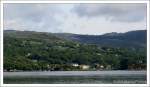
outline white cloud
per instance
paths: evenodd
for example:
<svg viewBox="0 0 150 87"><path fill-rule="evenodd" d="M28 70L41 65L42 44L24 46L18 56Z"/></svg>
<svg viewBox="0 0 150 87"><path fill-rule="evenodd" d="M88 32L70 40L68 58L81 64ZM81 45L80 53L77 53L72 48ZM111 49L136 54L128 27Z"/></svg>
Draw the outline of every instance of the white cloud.
<svg viewBox="0 0 150 87"><path fill-rule="evenodd" d="M64 32L74 33L81 34L96 34L94 35L102 34L110 32L126 32L132 30L139 30L146 29L146 25L145 20L138 22L131 22L133 23L129 22L130 23L126 22L114 22L108 21L104 18L99 16L100 17L91 17L93 18L85 17L81 17L74 14L71 14L65 17L66 18L59 20L62 21L62 24L58 27L63 30L61 31Z"/></svg>

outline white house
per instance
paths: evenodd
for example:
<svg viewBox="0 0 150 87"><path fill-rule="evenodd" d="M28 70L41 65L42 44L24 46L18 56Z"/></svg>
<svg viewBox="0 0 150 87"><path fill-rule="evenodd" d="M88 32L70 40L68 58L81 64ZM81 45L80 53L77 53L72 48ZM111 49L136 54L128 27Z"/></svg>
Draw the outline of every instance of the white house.
<svg viewBox="0 0 150 87"><path fill-rule="evenodd" d="M80 65L78 64L72 64L72 66L77 67Z"/></svg>
<svg viewBox="0 0 150 87"><path fill-rule="evenodd" d="M84 70L89 69L91 67L88 65L80 65L80 67Z"/></svg>

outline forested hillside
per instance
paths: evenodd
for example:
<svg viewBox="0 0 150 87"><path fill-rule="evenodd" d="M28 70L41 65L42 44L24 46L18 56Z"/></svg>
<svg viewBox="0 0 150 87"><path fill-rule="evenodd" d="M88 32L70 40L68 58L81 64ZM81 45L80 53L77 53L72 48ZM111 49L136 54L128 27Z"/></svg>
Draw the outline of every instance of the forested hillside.
<svg viewBox="0 0 150 87"><path fill-rule="evenodd" d="M31 31L23 31L5 30L4 33L4 70L7 71L24 70L22 71L29 70L125 70L129 69L133 70L140 69L146 69L146 36L146 31L137 31L129 32L121 34L108 34L96 36L90 35L65 34L37 32ZM89 66L85 68L82 67L85 66Z"/></svg>
<svg viewBox="0 0 150 87"><path fill-rule="evenodd" d="M138 30L136 31L131 31L124 33L118 33L114 32L110 33L107 33L103 35L83 35L75 34L61 33L55 34L58 36L60 36L66 39L67 39L80 42L83 43L94 44L102 46L116 47L120 47L135 48L145 48L146 46L147 38L146 40L147 34L146 30Z"/></svg>

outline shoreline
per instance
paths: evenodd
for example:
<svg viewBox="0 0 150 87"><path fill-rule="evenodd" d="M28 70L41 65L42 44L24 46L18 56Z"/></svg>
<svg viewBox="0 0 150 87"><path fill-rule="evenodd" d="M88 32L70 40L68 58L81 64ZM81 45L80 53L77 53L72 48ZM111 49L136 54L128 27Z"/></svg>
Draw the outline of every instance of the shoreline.
<svg viewBox="0 0 150 87"><path fill-rule="evenodd" d="M148 71L146 70L68 70L69 71L75 71L73 72L80 71ZM29 71L18 70L14 71L4 71L3 69L3 72L57 72L57 71L43 70L39 70L35 71L37 70ZM61 72L62 71L63 73L63 70L62 70L58 71L58 72ZM65 70L64 69L64 71L65 71ZM67 71L67 70L66 70L66 71Z"/></svg>
<svg viewBox="0 0 150 87"><path fill-rule="evenodd" d="M46 71L34 72L5 72L3 73L4 77L10 77L17 76L21 77L28 76L34 76L32 77L36 76L40 77L41 76L134 76L138 75L141 76L145 76L147 75L147 71L122 71L118 70L120 71L50 71L44 72Z"/></svg>

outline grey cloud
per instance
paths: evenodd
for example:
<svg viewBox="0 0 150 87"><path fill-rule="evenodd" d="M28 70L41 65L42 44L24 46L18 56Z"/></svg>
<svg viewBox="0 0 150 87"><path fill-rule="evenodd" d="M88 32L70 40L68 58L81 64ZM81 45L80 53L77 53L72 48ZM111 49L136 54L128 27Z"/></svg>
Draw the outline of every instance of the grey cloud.
<svg viewBox="0 0 150 87"><path fill-rule="evenodd" d="M146 13L146 5L144 4L129 4L131 5L125 4L14 4L10 3L12 4L4 4L4 29L25 30L37 31L44 32L64 32L82 34L100 34L110 32L124 32L136 29L145 29L146 21L144 20ZM111 22L113 21L118 21L116 22ZM128 22L132 22L133 23L128 23Z"/></svg>
<svg viewBox="0 0 150 87"><path fill-rule="evenodd" d="M58 31L60 30L56 29L58 30L54 30L56 25L57 27L60 23L56 20L55 19L55 14L61 14L63 13L61 9L59 7L54 4L4 4L4 21L10 21L14 20L17 22L14 22L20 24L20 26L25 26L25 28L29 28L30 30L35 29L38 31L51 31L51 32L59 30ZM7 26L10 27L12 26Z"/></svg>
<svg viewBox="0 0 150 87"><path fill-rule="evenodd" d="M42 20L44 18L46 19L51 17L49 16L53 16L55 13L62 12L54 5L56 4L47 5L49 4L43 4L45 5L39 4L5 4L4 7L4 18L7 19L15 19L20 18L29 20L33 21L37 21L38 22Z"/></svg>
<svg viewBox="0 0 150 87"><path fill-rule="evenodd" d="M73 9L75 13L76 13L80 16L82 17L83 16L91 17L100 16L104 17L109 20L113 21L128 22L135 22L144 20L144 19L146 16L146 4L135 4L137 3L131 4L132 3L128 4L127 3L125 4L120 4L122 3L114 4L110 3L112 4L85 4L75 5L77 6Z"/></svg>

